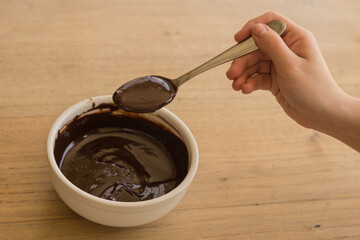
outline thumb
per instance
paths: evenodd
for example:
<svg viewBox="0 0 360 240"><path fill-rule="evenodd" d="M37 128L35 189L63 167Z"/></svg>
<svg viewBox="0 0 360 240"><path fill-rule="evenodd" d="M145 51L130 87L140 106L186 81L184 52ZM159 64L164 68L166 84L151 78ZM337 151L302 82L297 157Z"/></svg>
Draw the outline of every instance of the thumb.
<svg viewBox="0 0 360 240"><path fill-rule="evenodd" d="M279 64L286 64L292 57L296 56L288 47L280 36L268 26L264 24L259 24L254 25L252 29L252 33L256 44L259 48L261 50L271 58L275 65L282 66Z"/></svg>

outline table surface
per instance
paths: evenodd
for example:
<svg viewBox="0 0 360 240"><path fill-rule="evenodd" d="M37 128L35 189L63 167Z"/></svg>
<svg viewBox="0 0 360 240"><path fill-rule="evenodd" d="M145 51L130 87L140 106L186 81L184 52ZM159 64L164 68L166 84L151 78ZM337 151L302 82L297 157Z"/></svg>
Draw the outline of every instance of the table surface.
<svg viewBox="0 0 360 240"><path fill-rule="evenodd" d="M231 83L224 75L230 64L225 64L200 75L182 86L175 100L167 107L186 123L196 138L200 154L200 162L197 174L189 190L179 205L171 212L157 221L136 228L114 228L98 225L82 218L67 207L59 198L50 181L46 148L47 133L59 114L72 104L90 97L110 94L123 83L135 77L151 74L176 77L198 65L234 44L233 35L247 20L272 9L282 13L313 32L336 81L349 94L360 97L360 14L360 0L336 1L298 1L276 0L271 1L201 0L147 1L143 0L65 1L8 1L0 0L0 239L244 239L360 239L360 154L337 140L312 130L303 128L287 117L269 92L259 91L247 96L232 90Z"/></svg>

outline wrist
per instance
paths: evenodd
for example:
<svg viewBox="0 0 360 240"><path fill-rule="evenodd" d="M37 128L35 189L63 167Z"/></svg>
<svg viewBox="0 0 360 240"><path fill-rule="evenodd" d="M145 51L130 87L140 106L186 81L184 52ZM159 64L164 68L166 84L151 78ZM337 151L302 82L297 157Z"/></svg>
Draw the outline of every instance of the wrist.
<svg viewBox="0 0 360 240"><path fill-rule="evenodd" d="M351 96L343 92L337 99L336 103L333 103L332 109L326 113L323 119L323 123L320 125L318 130L339 140L358 151L360 151L360 99Z"/></svg>

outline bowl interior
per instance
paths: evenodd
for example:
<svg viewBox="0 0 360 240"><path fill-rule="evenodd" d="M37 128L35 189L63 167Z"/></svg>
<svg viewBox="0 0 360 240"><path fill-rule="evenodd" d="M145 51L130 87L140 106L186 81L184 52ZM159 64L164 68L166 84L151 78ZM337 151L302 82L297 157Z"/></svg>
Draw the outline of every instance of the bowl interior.
<svg viewBox="0 0 360 240"><path fill-rule="evenodd" d="M141 205L146 206L153 204L158 204L171 198L177 194L184 191L188 187L194 176L198 165L198 150L196 142L192 134L188 128L178 117L168 110L164 108L159 110L154 113L144 114L144 117L156 123L164 126L174 134L181 138L185 144L188 150L189 165L187 174L181 183L171 191L160 197L153 199L144 201L132 202L120 202L110 201L90 194L78 188L67 179L62 173L56 162L54 154L55 141L58 134L69 121L103 103L112 103L112 96L107 95L92 98L82 101L72 106L62 113L54 123L49 133L47 147L49 162L52 173L56 175L59 180L69 189L82 197L94 202L109 206L116 206L123 205L128 207Z"/></svg>

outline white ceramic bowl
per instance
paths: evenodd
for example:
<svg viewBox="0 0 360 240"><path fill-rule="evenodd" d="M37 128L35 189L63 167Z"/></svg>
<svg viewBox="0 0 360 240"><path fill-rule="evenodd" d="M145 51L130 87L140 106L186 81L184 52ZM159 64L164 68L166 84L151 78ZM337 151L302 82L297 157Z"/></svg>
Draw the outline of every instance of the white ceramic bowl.
<svg viewBox="0 0 360 240"><path fill-rule="evenodd" d="M194 177L198 166L199 157L197 144L192 134L188 128L178 117L168 110L164 108L157 111L151 114L150 118L157 119L163 119L175 129L181 136L188 149L189 155L189 167L188 172L184 180L174 189L170 192L160 197L146 201L132 202L117 202L104 199L94 196L80 189L71 183L61 172L56 162L54 155L54 150L55 140L61 128L75 117L102 103L112 103L112 97L109 95L91 98L80 102L72 106L60 115L54 123L49 133L47 143L47 149L52 183L60 198L74 211L85 218L97 223L104 225L118 227L126 227L142 225L153 221L165 215L175 207L183 197Z"/></svg>

